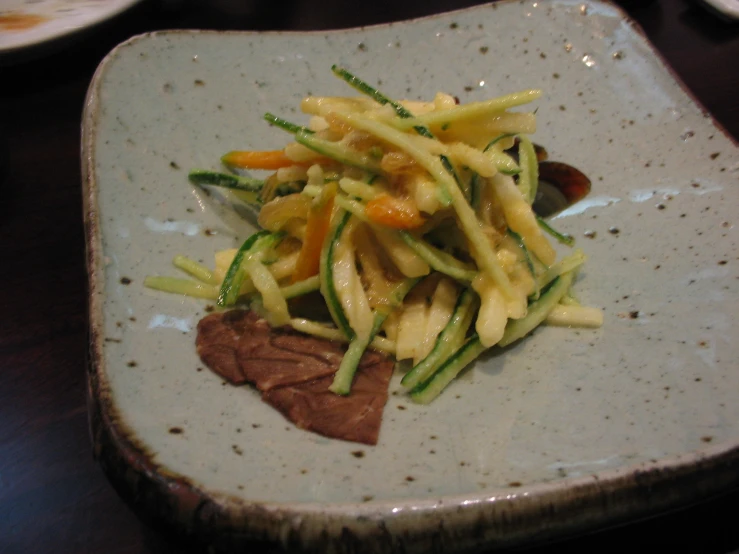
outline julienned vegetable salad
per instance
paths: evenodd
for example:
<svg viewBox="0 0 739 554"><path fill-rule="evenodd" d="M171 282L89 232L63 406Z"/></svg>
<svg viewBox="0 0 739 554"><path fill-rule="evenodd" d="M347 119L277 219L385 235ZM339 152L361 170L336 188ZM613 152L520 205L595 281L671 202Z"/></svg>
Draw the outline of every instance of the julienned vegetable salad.
<svg viewBox="0 0 739 554"><path fill-rule="evenodd" d="M570 242L535 215L531 206L538 190L538 160L529 135L535 131L535 114L530 111L509 111L539 98L541 91L528 90L460 106L453 96L439 93L429 102L392 100L344 69L334 66L331 71L363 95L355 97L305 97L300 109L311 118L305 127L268 113L264 119L293 136L281 151L229 151L221 160L228 172L193 170L189 178L195 185L228 187L242 200L259 207L258 221L263 230L247 238L240 248L215 253L215 270L178 255L173 263L196 280L149 276L145 284L152 288L215 300L223 308L247 302L274 326L288 325L302 332L348 343L348 349L330 387L336 394L349 395L359 361L366 348L381 349L413 364L401 381L416 402L426 403L434 399L464 368L490 347L509 345L543 323L573 326L599 326L603 320L599 310L580 306L571 293L572 283L586 256L578 249L559 259L546 234ZM325 302L333 324L291 316L287 300L318 291ZM271 171L264 180L246 176L255 170Z"/></svg>

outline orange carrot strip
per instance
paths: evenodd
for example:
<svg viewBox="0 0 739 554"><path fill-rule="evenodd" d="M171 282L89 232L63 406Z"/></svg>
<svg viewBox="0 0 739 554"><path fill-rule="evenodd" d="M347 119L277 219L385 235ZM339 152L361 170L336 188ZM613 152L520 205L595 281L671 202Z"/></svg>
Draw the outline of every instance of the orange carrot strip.
<svg viewBox="0 0 739 554"><path fill-rule="evenodd" d="M335 162L330 159L322 156L306 161L295 161L288 158L282 150L276 150L274 151L232 151L222 156L221 160L224 165L244 169L253 169L274 170L291 166L309 166L314 164L329 165Z"/></svg>
<svg viewBox="0 0 739 554"><path fill-rule="evenodd" d="M403 200L396 198L386 194L381 194L367 202L365 212L368 218L375 223L397 229L412 229L417 228L424 224L425 220L421 215L419 211L411 201Z"/></svg>
<svg viewBox="0 0 739 554"><path fill-rule="evenodd" d="M254 169L275 170L284 167L288 167L296 163L288 158L282 150L276 150L274 151L232 151L224 155L221 159L222 163L227 166L248 169Z"/></svg>
<svg viewBox="0 0 739 554"><path fill-rule="evenodd" d="M304 239L292 278L292 282L297 282L318 274L320 265L320 257L323 244L329 229L335 196L337 191L336 182L326 185L317 204L313 205L308 215Z"/></svg>

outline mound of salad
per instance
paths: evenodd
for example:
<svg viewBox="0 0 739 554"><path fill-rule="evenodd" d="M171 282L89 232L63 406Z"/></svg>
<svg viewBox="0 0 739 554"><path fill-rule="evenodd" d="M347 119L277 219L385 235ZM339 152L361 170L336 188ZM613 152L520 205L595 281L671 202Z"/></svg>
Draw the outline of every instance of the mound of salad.
<svg viewBox="0 0 739 554"><path fill-rule="evenodd" d="M145 284L151 288L208 299L224 309L246 306L275 328L284 328L347 345L327 388L335 395L350 395L363 354L370 349L393 355L404 374L401 381L413 402L430 403L470 364L488 349L508 346L543 324L596 327L603 323L600 310L578 304L571 287L586 257L578 248L558 258L552 240L572 245L571 237L558 233L532 209L538 190L540 157L529 136L536 128L534 111L512 111L541 97L540 90L528 90L462 105L450 94L439 93L430 101L394 101L341 67L334 66L331 71L362 95L350 97L305 96L299 107L310 118L303 127L268 112L266 121L289 134L284 149L272 151L231 151L222 157L223 170L195 169L188 176L196 187L221 187L258 210L259 231L244 239L240 248L216 252L213 270L185 256L177 256L173 263L192 278L148 277ZM327 319L296 316L293 308L307 297L318 298Z"/></svg>

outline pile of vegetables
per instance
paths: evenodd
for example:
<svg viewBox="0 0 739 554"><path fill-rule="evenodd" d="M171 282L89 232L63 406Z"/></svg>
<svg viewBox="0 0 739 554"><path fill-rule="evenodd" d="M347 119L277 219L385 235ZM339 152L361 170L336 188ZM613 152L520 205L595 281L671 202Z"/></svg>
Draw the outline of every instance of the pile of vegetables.
<svg viewBox="0 0 739 554"><path fill-rule="evenodd" d="M260 231L247 238L240 248L216 253L214 271L181 255L173 263L196 279L148 277L145 284L152 288L214 300L223 309L246 302L275 326L287 325L306 333L349 343L330 390L340 395L349 394L358 363L366 348L382 349L412 364L401 381L416 402L429 403L469 364L489 348L507 346L545 322L573 326L600 326L601 311L579 305L570 290L585 257L579 249L559 259L548 235L568 245L572 239L557 232L531 209L537 195L539 159L529 135L535 131L535 113L510 110L539 98L541 91L529 90L460 106L454 97L439 92L431 102L394 101L344 69L333 66L333 73L363 94L357 97L305 97L300 108L311 117L307 126L300 126L268 113L265 119L294 137L281 151L230 151L221 160L228 172L193 170L188 177L194 185L226 187L243 202L258 206ZM320 293L332 319L330 323L291 316L289 302L296 297ZM270 173L263 180L252 177L259 169Z"/></svg>

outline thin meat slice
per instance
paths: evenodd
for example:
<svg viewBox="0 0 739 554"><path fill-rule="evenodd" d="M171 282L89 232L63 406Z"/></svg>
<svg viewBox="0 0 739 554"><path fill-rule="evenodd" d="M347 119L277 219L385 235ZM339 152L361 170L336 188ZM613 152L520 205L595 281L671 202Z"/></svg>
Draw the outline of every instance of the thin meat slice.
<svg viewBox="0 0 739 554"><path fill-rule="evenodd" d="M350 396L340 396L330 391L329 387L333 380L333 374L303 383L273 388L263 394L263 399L276 408L299 427L329 437L373 445L377 443L383 411L387 398L388 384L393 371L393 363L385 357L374 352L365 354L352 386Z"/></svg>
<svg viewBox="0 0 739 554"><path fill-rule="evenodd" d="M373 445L377 443L383 410L387 400L389 381L393 371L393 361L380 353L367 350L362 359L349 396L340 396L328 390L346 349L336 342L305 335L287 327L273 329L253 312L242 309L208 315L199 322L196 344L199 356L210 369L233 384L253 383L262 393L262 398L299 427L329 437Z"/></svg>
<svg viewBox="0 0 739 554"><path fill-rule="evenodd" d="M237 352L239 341L248 329L252 329L257 323L259 319L257 315L249 311L239 310L232 310L227 312L212 314L203 318L198 324L197 329L196 347L201 360L213 371L226 380L235 385L244 384L247 379L239 363Z"/></svg>
<svg viewBox="0 0 739 554"><path fill-rule="evenodd" d="M274 388L307 382L323 377L332 377L338 368L345 350L339 343L299 333L288 327L272 329L265 320L259 320L250 327L249 332L242 336L237 349L237 356L242 370L248 381L254 383L260 391L268 391Z"/></svg>

